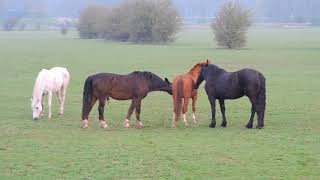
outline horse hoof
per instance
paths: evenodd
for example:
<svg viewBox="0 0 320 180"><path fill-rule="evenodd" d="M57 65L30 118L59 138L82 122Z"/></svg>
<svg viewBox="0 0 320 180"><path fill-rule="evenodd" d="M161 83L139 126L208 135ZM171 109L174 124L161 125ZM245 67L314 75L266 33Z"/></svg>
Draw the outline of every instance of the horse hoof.
<svg viewBox="0 0 320 180"><path fill-rule="evenodd" d="M141 128L143 128L143 123L141 122L137 122L136 127L140 129Z"/></svg>
<svg viewBox="0 0 320 180"><path fill-rule="evenodd" d="M263 129L263 126L261 126L257 125L256 128L259 129Z"/></svg>
<svg viewBox="0 0 320 180"><path fill-rule="evenodd" d="M189 127L189 126L186 122L185 127Z"/></svg>
<svg viewBox="0 0 320 180"><path fill-rule="evenodd" d="M215 128L216 124L212 124L212 123L208 126L211 128Z"/></svg>
<svg viewBox="0 0 320 180"><path fill-rule="evenodd" d="M250 129L254 126L251 124L247 124L245 127L249 129Z"/></svg>
<svg viewBox="0 0 320 180"><path fill-rule="evenodd" d="M126 119L125 118L124 125L125 128L130 128L130 120Z"/></svg>
<svg viewBox="0 0 320 180"><path fill-rule="evenodd" d="M82 123L82 128L84 129L88 128L88 120L83 120Z"/></svg>
<svg viewBox="0 0 320 180"><path fill-rule="evenodd" d="M224 128L228 125L223 123L219 126Z"/></svg>
<svg viewBox="0 0 320 180"><path fill-rule="evenodd" d="M100 127L104 129L108 127L107 123L105 122L107 121L100 121Z"/></svg>

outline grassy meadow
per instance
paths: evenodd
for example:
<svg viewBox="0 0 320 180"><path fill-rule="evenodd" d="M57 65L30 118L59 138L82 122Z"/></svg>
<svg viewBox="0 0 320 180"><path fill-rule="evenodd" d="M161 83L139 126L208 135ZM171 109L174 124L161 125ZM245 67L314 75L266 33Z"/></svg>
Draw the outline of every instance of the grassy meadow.
<svg viewBox="0 0 320 180"><path fill-rule="evenodd" d="M178 33L176 42L165 45L140 45L99 40L80 40L75 32L64 36L57 32L0 32L0 179L320 179L320 28L303 28L301 29L251 29L248 35L248 46L243 50L229 50L217 48L214 42L211 31L207 29L195 29L183 30ZM162 92L151 92L142 102L141 119L145 126L143 129L125 129L122 124L131 101L119 101L113 100L105 107L105 115L109 128L103 130L99 126L97 104L91 113L88 129L81 129L81 115L83 83L86 77L97 72L110 72L124 74L137 70L147 70L172 80L176 75L185 73L197 62L208 58L214 63L230 71L246 68L255 68L263 73L267 80L267 104L264 130L248 129L244 127L249 118L251 105L246 97L232 101L226 101L227 128L208 129L211 115L210 108L202 83L200 89L197 110L198 125L192 124L191 105L188 113L189 128L185 128L180 120L176 129L171 128L173 106L171 96ZM68 68L71 78L66 98L65 114L62 118L57 115L57 99L53 95L53 118L50 120L45 117L36 121L32 119L30 100L35 79L40 69L63 65ZM220 110L217 106L217 124L221 122ZM135 126L135 115L130 122Z"/></svg>

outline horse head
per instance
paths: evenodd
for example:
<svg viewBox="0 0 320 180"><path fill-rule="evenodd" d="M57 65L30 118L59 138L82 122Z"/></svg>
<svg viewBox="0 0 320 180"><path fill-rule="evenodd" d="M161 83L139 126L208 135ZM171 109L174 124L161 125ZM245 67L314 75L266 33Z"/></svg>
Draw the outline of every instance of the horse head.
<svg viewBox="0 0 320 180"><path fill-rule="evenodd" d="M149 86L151 91L164 91L170 94L172 94L172 84L166 77L164 80L155 74L150 72L143 72L144 75L149 82Z"/></svg>
<svg viewBox="0 0 320 180"><path fill-rule="evenodd" d="M200 72L202 68L202 67L206 66L211 63L211 61L207 59L206 61L200 62L195 65L191 70L190 68L189 74L191 74L193 78L194 81L198 81L197 80L200 74Z"/></svg>
<svg viewBox="0 0 320 180"><path fill-rule="evenodd" d="M39 118L42 111L42 107L43 109L41 101L39 98L33 98L35 97L31 98L31 107L33 114L33 119L37 119Z"/></svg>
<svg viewBox="0 0 320 180"><path fill-rule="evenodd" d="M208 60L204 63L203 63L199 72L197 80L195 84L194 83L194 88L197 89L198 89L198 88L202 82L205 78L205 74L207 73L205 73L207 68L211 62L212 61Z"/></svg>

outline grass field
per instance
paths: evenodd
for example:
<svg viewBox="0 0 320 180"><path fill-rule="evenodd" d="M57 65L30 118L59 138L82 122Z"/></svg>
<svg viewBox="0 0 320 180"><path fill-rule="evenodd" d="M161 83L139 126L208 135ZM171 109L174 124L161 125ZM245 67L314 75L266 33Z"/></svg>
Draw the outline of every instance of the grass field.
<svg viewBox="0 0 320 180"><path fill-rule="evenodd" d="M215 47L210 30L184 30L177 35L177 42L167 45L142 45L78 39L76 33L63 36L56 32L0 32L0 179L158 179L320 179L320 28L315 28L301 29L250 29L247 48L242 50L226 50ZM172 80L175 75L186 73L197 61L210 58L212 62L230 71L246 67L258 69L267 77L267 105L265 121L265 128L261 130L244 128L250 114L250 104L247 98L226 102L227 128L208 129L210 121L210 108L202 84L200 91L197 113L199 124L194 126L189 110L189 128L184 128L180 120L176 129L171 129L172 101L170 96L161 92L150 93L143 101L141 117L145 127L141 129L132 128L128 129L123 128L123 123L130 101L112 101L106 106L105 115L110 128L104 130L99 127L98 115L96 105L91 114L88 129L82 129L80 116L83 84L86 76L99 72L129 73L135 70L147 70ZM57 99L53 99L53 119L44 118L34 122L31 116L30 99L36 75L41 68L49 68L54 66L67 66L71 75L71 80L66 97L65 116L61 118L57 116ZM221 122L220 110L217 106L217 123ZM135 123L134 115L131 122Z"/></svg>

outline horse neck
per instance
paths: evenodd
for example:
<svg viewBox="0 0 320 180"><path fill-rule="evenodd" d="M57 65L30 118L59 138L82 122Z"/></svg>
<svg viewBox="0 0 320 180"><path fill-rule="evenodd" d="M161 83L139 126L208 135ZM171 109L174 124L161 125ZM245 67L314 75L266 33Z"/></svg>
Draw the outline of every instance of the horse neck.
<svg viewBox="0 0 320 180"><path fill-rule="evenodd" d="M155 83L154 82L150 82L149 88L149 92L156 91L164 91L168 92L168 87L166 87L165 83L161 81L159 81Z"/></svg>
<svg viewBox="0 0 320 180"><path fill-rule="evenodd" d="M154 83L150 82L149 91L161 91L162 87L163 87L160 82L158 83Z"/></svg>
<svg viewBox="0 0 320 180"><path fill-rule="evenodd" d="M197 70L198 69L195 69L188 72L188 74L193 78L191 79L195 82L194 83L197 81L199 74L199 73L201 69Z"/></svg>
<svg viewBox="0 0 320 180"><path fill-rule="evenodd" d="M40 73L37 78L34 86L33 93L33 98L40 98L38 99L42 100L42 97L44 89L44 80L41 73Z"/></svg>
<svg viewBox="0 0 320 180"><path fill-rule="evenodd" d="M211 68L210 71L210 72L205 79L209 78L209 77L214 80L220 77L220 75L225 74L223 73L227 73L227 71L223 69L218 67L219 66L213 66L212 70Z"/></svg>

